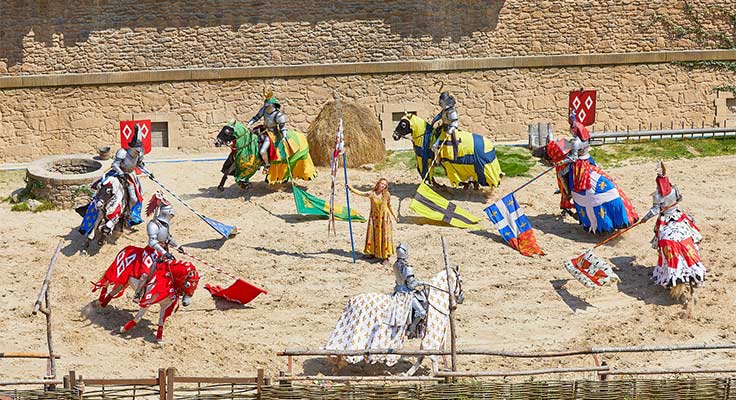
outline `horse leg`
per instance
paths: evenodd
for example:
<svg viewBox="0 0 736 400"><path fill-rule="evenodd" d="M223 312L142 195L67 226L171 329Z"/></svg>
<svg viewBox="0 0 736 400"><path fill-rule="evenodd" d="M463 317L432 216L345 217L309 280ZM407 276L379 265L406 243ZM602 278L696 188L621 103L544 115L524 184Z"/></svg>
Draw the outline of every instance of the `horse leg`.
<svg viewBox="0 0 736 400"><path fill-rule="evenodd" d="M137 325L137 324L142 318L144 316L148 309L147 307L141 307L137 313L134 318L129 321L123 326L120 329L120 334L124 333L128 331Z"/></svg>
<svg viewBox="0 0 736 400"><path fill-rule="evenodd" d="M105 308L109 303L120 291L124 290L125 286L119 285L114 288L109 294L107 291L107 286L103 287L98 300L101 307Z"/></svg>
<svg viewBox="0 0 736 400"><path fill-rule="evenodd" d="M217 187L218 191L223 192L224 190L224 185L226 182L228 175L224 173L219 184Z"/></svg>
<svg viewBox="0 0 736 400"><path fill-rule="evenodd" d="M159 315L159 319L157 331L156 336L156 342L159 344L163 344L163 335L164 325L166 320L173 312L176 307L177 303L176 301L172 301L169 299L161 303Z"/></svg>
<svg viewBox="0 0 736 400"><path fill-rule="evenodd" d="M421 365L423 361L424 357L425 356L419 356L416 362L415 363L404 375L409 376L413 376Z"/></svg>

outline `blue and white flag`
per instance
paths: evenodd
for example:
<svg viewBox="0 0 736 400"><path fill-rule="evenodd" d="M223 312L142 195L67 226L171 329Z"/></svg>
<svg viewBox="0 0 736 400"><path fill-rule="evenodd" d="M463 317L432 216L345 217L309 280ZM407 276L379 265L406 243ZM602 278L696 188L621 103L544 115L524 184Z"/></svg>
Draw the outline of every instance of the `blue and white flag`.
<svg viewBox="0 0 736 400"><path fill-rule="evenodd" d="M512 192L498 201L486 208L485 211L491 221L495 224L503 238L515 249L519 251L522 255L529 256L536 254L543 255L544 253L538 245L530 222L520 207Z"/></svg>

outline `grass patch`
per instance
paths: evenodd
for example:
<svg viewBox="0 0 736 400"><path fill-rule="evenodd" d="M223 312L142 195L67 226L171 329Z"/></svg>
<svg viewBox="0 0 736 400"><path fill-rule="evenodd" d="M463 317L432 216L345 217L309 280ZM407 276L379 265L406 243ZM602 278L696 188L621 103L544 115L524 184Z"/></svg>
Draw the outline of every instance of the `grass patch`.
<svg viewBox="0 0 736 400"><path fill-rule="evenodd" d="M537 160L533 157L528 149L519 147L507 146L497 146L496 151L497 157L502 170L506 175L507 177L524 176L528 176L528 171L536 164Z"/></svg>
<svg viewBox="0 0 736 400"><path fill-rule="evenodd" d="M496 154L503 172L509 177L524 175L535 165L536 161L528 150L524 148L505 146L498 146L496 149ZM413 151L388 151L386 159L375 167L379 171L395 168L416 170L417 166L416 157ZM446 177L446 173L442 167L435 169L435 177Z"/></svg>
<svg viewBox="0 0 736 400"><path fill-rule="evenodd" d="M25 176L26 172L25 170L0 170L0 185L12 183L22 183Z"/></svg>
<svg viewBox="0 0 736 400"><path fill-rule="evenodd" d="M15 211L19 212L26 211L30 211L30 208L26 202L23 202L15 204L11 207L11 211Z"/></svg>
<svg viewBox="0 0 736 400"><path fill-rule="evenodd" d="M596 162L607 167L616 167L625 164L638 164L655 160L690 159L694 158L736 154L736 138L726 138L722 139L701 139L679 140L660 140L631 144L611 144L592 148L591 153Z"/></svg>

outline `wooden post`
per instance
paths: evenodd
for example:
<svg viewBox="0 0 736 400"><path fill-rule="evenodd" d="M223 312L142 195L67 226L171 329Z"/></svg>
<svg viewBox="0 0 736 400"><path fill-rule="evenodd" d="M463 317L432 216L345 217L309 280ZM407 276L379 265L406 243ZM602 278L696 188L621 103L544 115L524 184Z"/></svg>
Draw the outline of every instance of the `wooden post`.
<svg viewBox="0 0 736 400"><path fill-rule="evenodd" d="M455 302L454 291L450 284L450 268L449 255L444 237L442 235L441 239L444 257L445 269L446 269L448 290L449 304L449 315L450 333L451 355L451 368L453 372L457 372L457 360L456 337L454 314L457 307Z"/></svg>
<svg viewBox="0 0 736 400"><path fill-rule="evenodd" d="M159 400L166 400L166 370L162 368L161 367L158 371L159 396Z"/></svg>
<svg viewBox="0 0 736 400"><path fill-rule="evenodd" d="M264 372L263 368L258 368L257 371L257 399L260 400L262 399L263 384L264 378Z"/></svg>
<svg viewBox="0 0 736 400"><path fill-rule="evenodd" d="M293 375L293 358L291 355L287 357L287 371L289 375Z"/></svg>
<svg viewBox="0 0 736 400"><path fill-rule="evenodd" d="M174 400L174 384L176 369L170 366L166 371L166 400Z"/></svg>
<svg viewBox="0 0 736 400"><path fill-rule="evenodd" d="M60 240L53 254L48 267L46 275L43 282L33 310L31 314L36 315L39 310L46 316L46 325L47 343L49 351L49 355L47 371L47 375L52 379L56 378L56 358L54 354L52 334L52 324L50 298L50 282L55 263L62 246L64 240ZM53 389L55 385L49 385L49 387ZM43 300L44 306L41 305Z"/></svg>

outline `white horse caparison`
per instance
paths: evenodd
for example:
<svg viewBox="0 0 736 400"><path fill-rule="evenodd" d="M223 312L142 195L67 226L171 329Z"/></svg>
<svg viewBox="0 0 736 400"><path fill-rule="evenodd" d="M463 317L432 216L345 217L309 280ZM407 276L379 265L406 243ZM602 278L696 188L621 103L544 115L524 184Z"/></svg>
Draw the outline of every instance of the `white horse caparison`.
<svg viewBox="0 0 736 400"><path fill-rule="evenodd" d="M327 343L324 347L325 350L343 350L401 349L406 339L406 329L409 322L396 326L390 326L385 322L392 304L392 295L375 293L365 293L350 298ZM460 304L464 296L461 279L458 272L452 268L450 275L443 269L429 282L434 288L429 288L429 306L426 329L420 345L421 350L443 350L449 323L449 296L446 290L448 284ZM401 356L395 355L372 355L368 356L348 356L343 359L351 364L364 360L370 363L382 362L389 366L396 364ZM405 374L413 375L422 363L424 357L420 356L412 367ZM433 371L437 371L437 356L430 356ZM338 367L343 358L339 355L336 360Z"/></svg>

